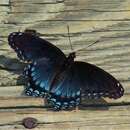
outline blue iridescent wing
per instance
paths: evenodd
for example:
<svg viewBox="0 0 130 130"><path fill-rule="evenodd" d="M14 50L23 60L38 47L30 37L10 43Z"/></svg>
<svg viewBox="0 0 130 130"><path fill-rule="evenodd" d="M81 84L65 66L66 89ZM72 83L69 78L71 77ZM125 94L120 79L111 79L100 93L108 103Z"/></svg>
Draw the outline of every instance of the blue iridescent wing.
<svg viewBox="0 0 130 130"><path fill-rule="evenodd" d="M17 54L18 58L23 61L33 61L43 57L48 58L52 60L55 60L58 56L58 58L60 57L61 59L65 59L65 56L63 52L58 48L49 42L43 39L36 35L37 34L29 31L24 31L26 32L14 32L10 34L9 33L8 39L9 45L14 49Z"/></svg>
<svg viewBox="0 0 130 130"><path fill-rule="evenodd" d="M70 107L74 107L80 103L80 82L76 71L74 67L66 68L64 66L64 62L59 62L58 58L55 62L51 62L50 60L42 58L43 59L39 59L35 62L30 65L29 64L26 70L25 69L25 74L28 78L29 76L29 90L27 87L26 93L29 95L34 96L38 96L42 95L42 96L47 98L48 102L50 102L53 106L54 108L58 110L61 109L65 109ZM33 87L32 89L31 87L32 85ZM31 88L31 93L30 91ZM32 91L33 88L33 92Z"/></svg>
<svg viewBox="0 0 130 130"><path fill-rule="evenodd" d="M107 97L116 99L122 96L124 92L124 90L121 84L113 76L101 69L95 66L88 63L80 62L75 62L69 66L65 68L64 67L64 62L62 62L58 67L58 60L54 63L49 62L43 59L39 59L36 63L33 63L30 69L29 76L31 80L31 84L32 82L36 88L36 90L41 89L42 89L42 92L46 93L46 97L48 100L48 102L51 102L56 110L65 109L79 105L81 97L81 95L86 96L93 99L94 98Z"/></svg>
<svg viewBox="0 0 130 130"><path fill-rule="evenodd" d="M81 90L83 95L88 97L89 98L94 98L107 97L115 99L119 98L124 95L124 90L120 82L107 72L96 66L88 63L82 62L75 62L75 66L77 69L78 74L82 84L81 86Z"/></svg>
<svg viewBox="0 0 130 130"><path fill-rule="evenodd" d="M71 101L73 102L73 106L79 105L81 96L87 96L88 98L95 99L103 97L107 97L115 99L119 98L124 95L124 90L120 82L107 72L94 65L88 63L82 62L74 62L73 64L64 71L60 73L57 77L58 80L54 81L54 82L51 88L51 97L49 100L55 101L54 104L55 109L57 109L66 108L71 106Z"/></svg>
<svg viewBox="0 0 130 130"><path fill-rule="evenodd" d="M41 88L35 84L35 81L33 81L32 76L32 69L34 65L34 63L32 63L28 65L24 68L24 72L23 73L25 77L27 80L25 92L25 94L29 96L40 97L40 96L43 97L45 93L45 90Z"/></svg>
<svg viewBox="0 0 130 130"><path fill-rule="evenodd" d="M46 58L42 58L30 64L25 68L24 72L24 76L27 77L28 81L26 90L25 91L26 94L30 96L40 96L44 97L45 93L46 95L50 89L49 83L50 85L52 78L53 77L54 77L57 70L58 70L62 63L62 60L59 64L59 60L57 59L54 60L56 61L51 61L51 60Z"/></svg>
<svg viewBox="0 0 130 130"><path fill-rule="evenodd" d="M76 68L72 65L73 66L69 67L63 71L58 75L56 76L51 85L50 93L50 97L48 99L49 102L52 102L53 105L56 110L71 108L75 107L80 104L81 88L80 90L81 84L78 73L77 72Z"/></svg>

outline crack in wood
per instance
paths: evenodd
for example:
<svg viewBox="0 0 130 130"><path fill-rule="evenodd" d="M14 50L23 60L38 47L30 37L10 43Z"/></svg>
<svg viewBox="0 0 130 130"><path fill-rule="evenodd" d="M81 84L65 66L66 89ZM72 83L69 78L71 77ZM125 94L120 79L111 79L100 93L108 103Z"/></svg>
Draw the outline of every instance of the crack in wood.
<svg viewBox="0 0 130 130"><path fill-rule="evenodd" d="M38 120L37 124L41 126L41 127L47 125L55 125L55 124L59 125L62 124L60 125L64 124L68 124L69 122L69 124L78 123L80 127L81 122L82 124L83 122L82 126L84 123L84 126L108 126L113 125L111 126L121 125L125 125L130 123L121 122L123 123L103 123L103 125L101 121L101 123L91 124L89 124L89 121L91 122L92 120L86 120L88 122L86 125L85 121L64 121L50 122L39 122ZM22 122L23 121L16 121L16 122L1 124L0 125L1 126L10 126L23 125ZM96 121L98 120L94 120L92 121Z"/></svg>
<svg viewBox="0 0 130 130"><path fill-rule="evenodd" d="M91 9L75 9L71 10L69 9L67 10L63 10L55 12L56 11L51 12L51 11L48 13L58 13L71 12L85 12L89 11L90 12L104 12L102 13L107 12L130 12L130 10L105 10Z"/></svg>
<svg viewBox="0 0 130 130"><path fill-rule="evenodd" d="M66 1L64 0L54 0L51 2L33 2L29 1L31 2L25 1L17 1L18 2L17 3L21 4L22 3L31 4L38 5L36 4L40 5L38 4L42 5L55 4L64 3ZM16 1L13 2L12 0L11 4L12 2L12 5L16 7L16 6L20 6L18 5L14 5L14 3L16 3Z"/></svg>
<svg viewBox="0 0 130 130"><path fill-rule="evenodd" d="M85 108L86 108L87 111L87 107L95 108L110 107L125 106L130 106L130 102L121 102L119 103L111 103L97 104L82 104L78 107ZM15 109L29 109L32 108L30 109L35 108L38 109L36 108L41 108L45 109L52 108L50 105L42 106L37 106L31 105L33 106L29 105L31 106L21 106L7 107L0 107L0 110Z"/></svg>

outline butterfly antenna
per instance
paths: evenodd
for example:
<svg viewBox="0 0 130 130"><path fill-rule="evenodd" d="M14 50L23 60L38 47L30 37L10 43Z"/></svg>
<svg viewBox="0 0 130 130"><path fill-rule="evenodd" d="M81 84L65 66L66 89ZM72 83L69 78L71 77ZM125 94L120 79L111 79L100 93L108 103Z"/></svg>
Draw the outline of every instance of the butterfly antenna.
<svg viewBox="0 0 130 130"><path fill-rule="evenodd" d="M89 44L86 48L90 48L89 47L94 45L95 44L99 42L99 40L98 40L93 43Z"/></svg>
<svg viewBox="0 0 130 130"><path fill-rule="evenodd" d="M72 46L71 40L70 37L69 25L67 25L68 34L70 46L72 51L74 50Z"/></svg>
<svg viewBox="0 0 130 130"><path fill-rule="evenodd" d="M90 47L99 42L99 40L96 41L90 44L86 47L84 47L76 49L76 51L79 51Z"/></svg>

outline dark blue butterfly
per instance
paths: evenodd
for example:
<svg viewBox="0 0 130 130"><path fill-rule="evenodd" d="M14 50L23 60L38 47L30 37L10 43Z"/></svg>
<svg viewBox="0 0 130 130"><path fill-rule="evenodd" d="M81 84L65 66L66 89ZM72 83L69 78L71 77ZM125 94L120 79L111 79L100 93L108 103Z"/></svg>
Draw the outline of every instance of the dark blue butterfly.
<svg viewBox="0 0 130 130"><path fill-rule="evenodd" d="M10 34L8 40L9 40L9 44L16 52L19 58L24 61L31 61L31 63L26 67L24 71L24 75L28 78L28 83L26 91L27 96L28 95L35 96L39 96L47 98L48 102L51 103L56 110L72 108L75 107L80 104L81 99L82 95L86 96L89 98L95 99L103 97L107 97L115 99L119 98L124 95L124 90L122 86L119 81L115 79L112 75L94 65L88 63L76 61L74 61L75 56L75 52L69 54L67 58L61 50L47 41L37 36L35 32L26 31L22 33L20 32L15 32Z"/></svg>

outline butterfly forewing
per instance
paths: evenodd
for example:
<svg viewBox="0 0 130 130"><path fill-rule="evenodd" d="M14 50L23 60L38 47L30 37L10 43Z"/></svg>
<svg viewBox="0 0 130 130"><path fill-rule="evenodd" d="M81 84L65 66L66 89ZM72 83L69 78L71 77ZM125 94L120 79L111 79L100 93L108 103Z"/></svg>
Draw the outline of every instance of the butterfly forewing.
<svg viewBox="0 0 130 130"><path fill-rule="evenodd" d="M62 66L60 65L64 63L61 63L65 61L61 61L60 64L58 59L55 60L55 62L50 60L51 59L44 58L40 58L42 59L39 59L36 61L30 64L26 67L28 69L25 69L24 73L25 77L28 77L28 82L29 86L28 85L27 90L28 92L28 86L29 88L29 90L32 85L33 87L33 89L42 90L42 92L49 92L50 88L50 85L54 76L56 75L56 71L58 71L58 69Z"/></svg>
<svg viewBox="0 0 130 130"><path fill-rule="evenodd" d="M22 32L14 32L10 34L8 38L9 44L15 51L17 54L17 56L21 59L19 60L28 61L33 61L43 57L48 58L52 60L55 60L57 58L65 59L65 56L63 52L58 48L52 44L47 41L43 39L42 39L36 35L32 34L34 33Z"/></svg>

